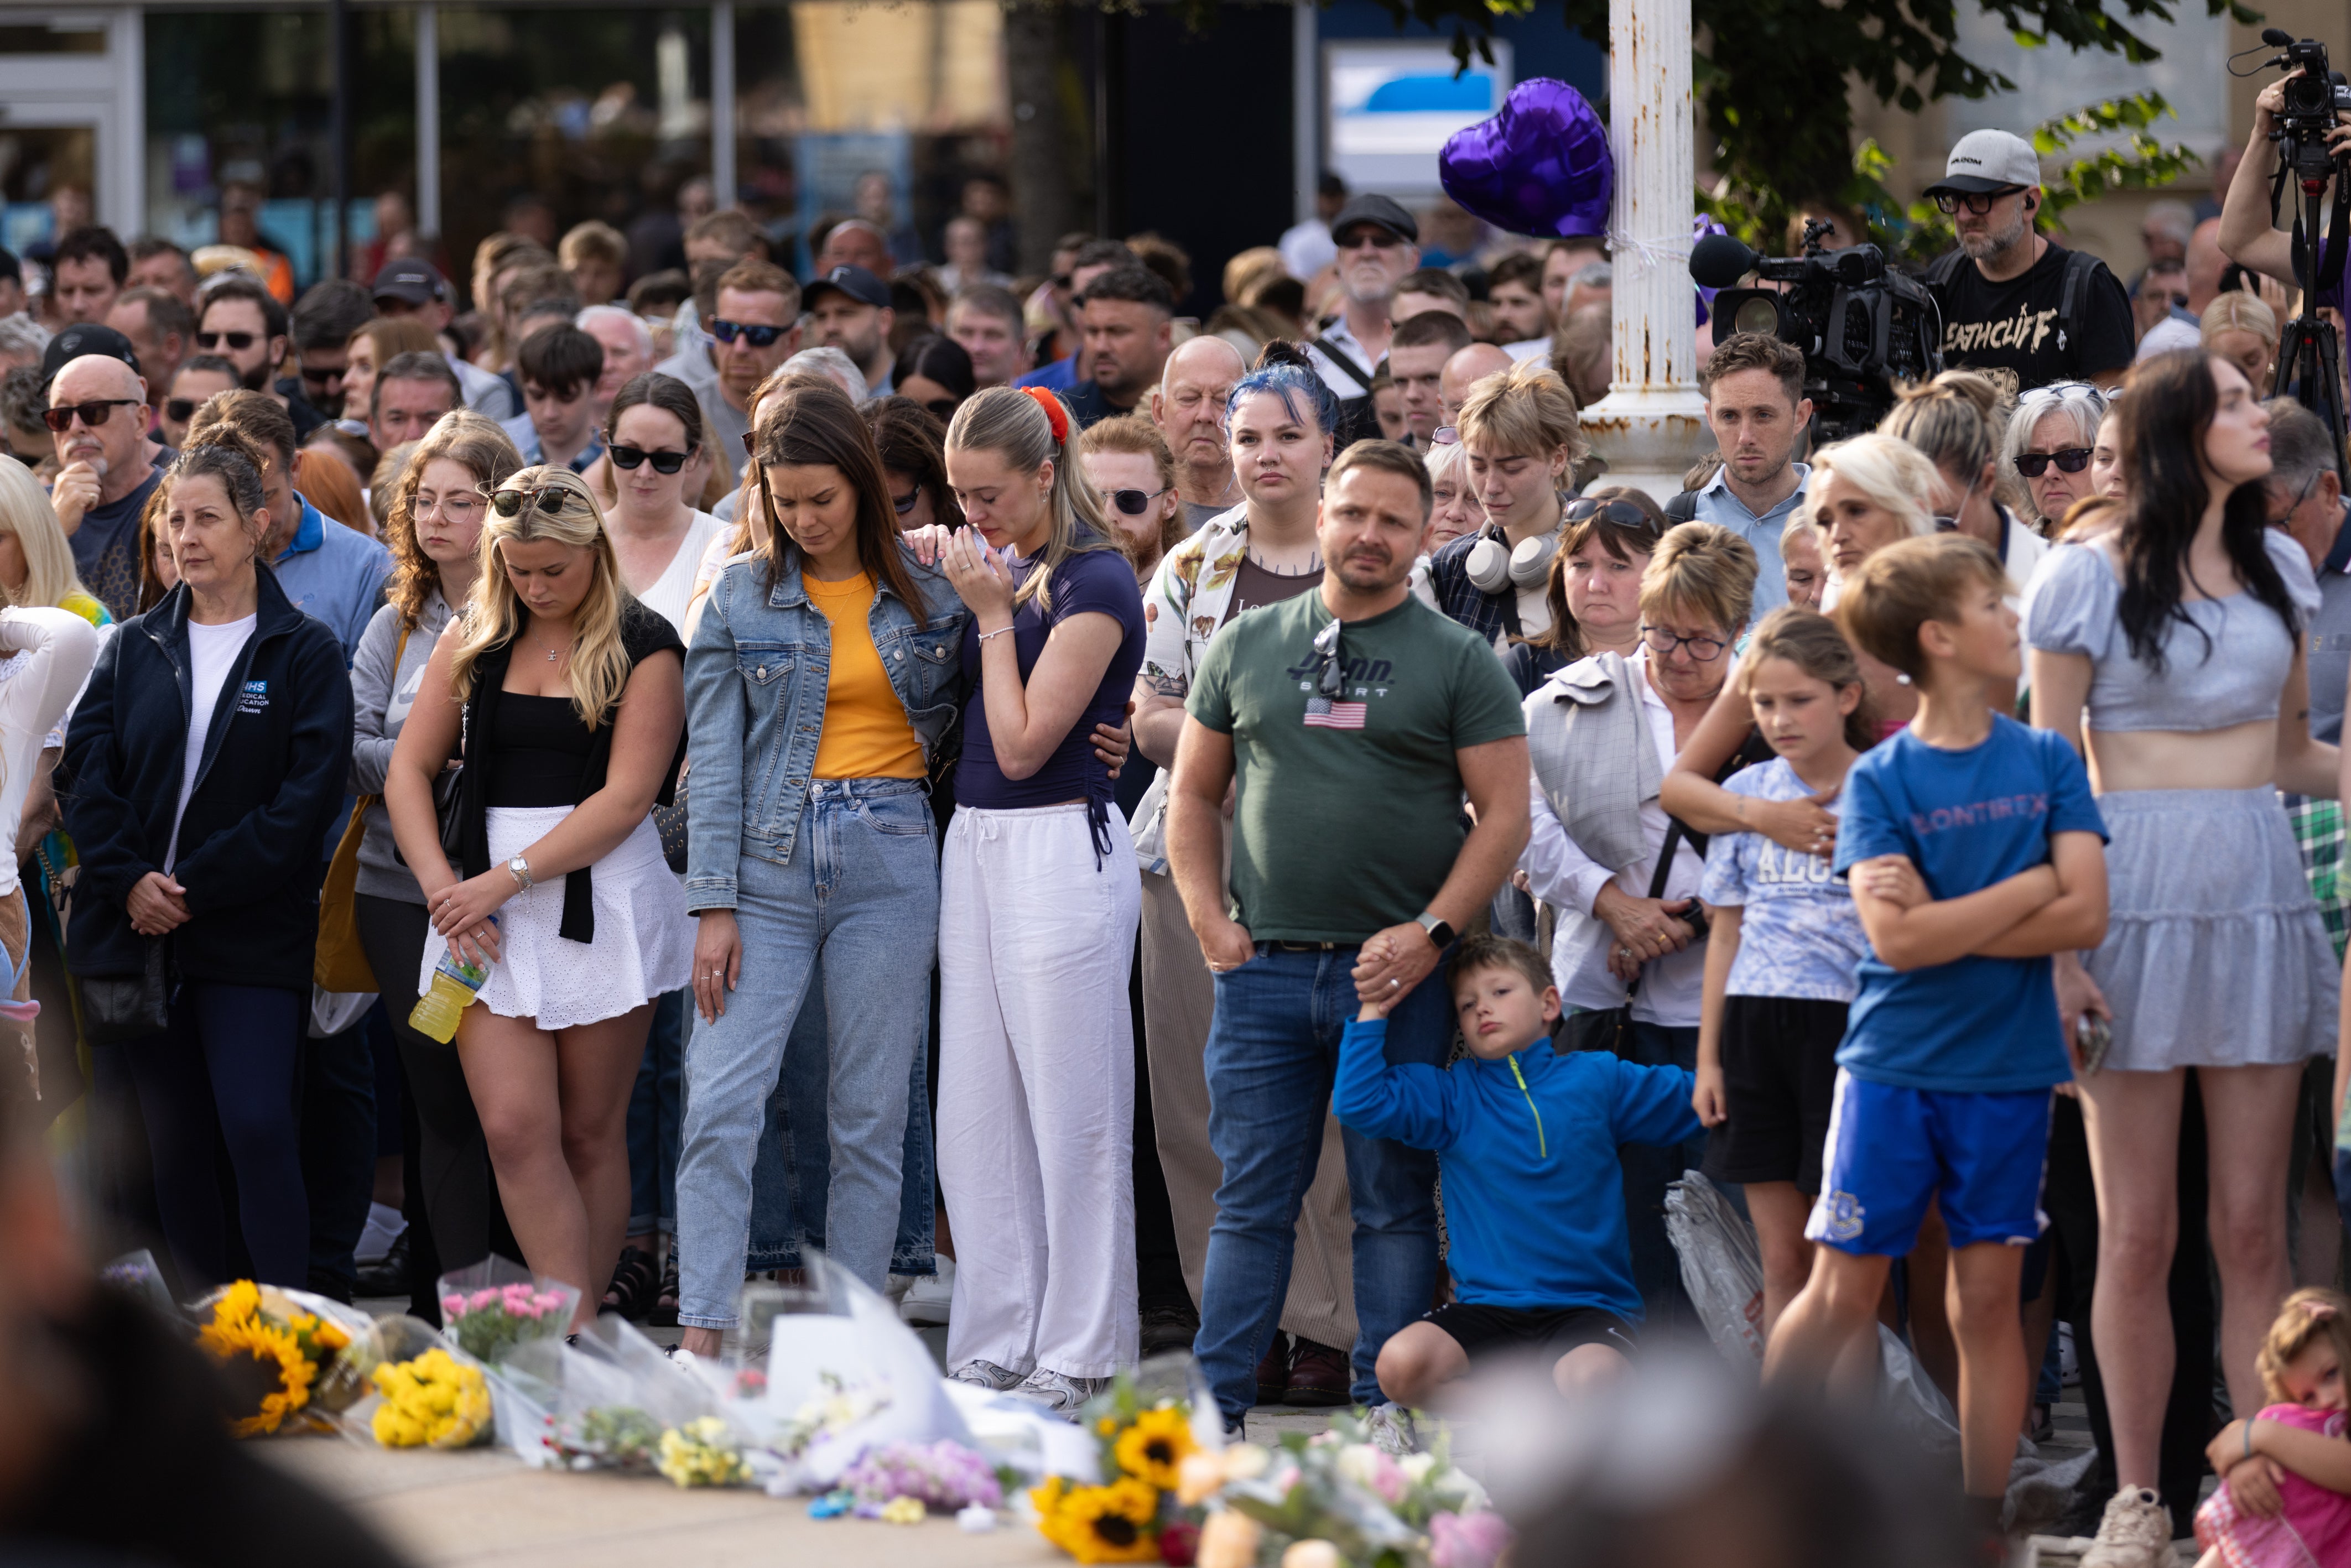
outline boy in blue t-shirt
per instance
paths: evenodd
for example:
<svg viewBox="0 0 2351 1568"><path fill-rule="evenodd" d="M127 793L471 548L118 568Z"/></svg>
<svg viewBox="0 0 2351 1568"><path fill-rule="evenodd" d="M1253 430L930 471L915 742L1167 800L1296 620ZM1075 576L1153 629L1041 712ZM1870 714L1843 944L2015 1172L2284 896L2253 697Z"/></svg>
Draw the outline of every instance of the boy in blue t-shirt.
<svg viewBox="0 0 2351 1568"><path fill-rule="evenodd" d="M1386 1007L1368 1002L1343 1033L1332 1108L1347 1128L1437 1153L1456 1299L1392 1335L1379 1351L1375 1371L1383 1394L1412 1407L1489 1354L1531 1350L1552 1359L1553 1380L1562 1392L1624 1369L1644 1304L1632 1277L1619 1145L1678 1143L1702 1131L1691 1104L1693 1076L1686 1068L1637 1066L1605 1051L1556 1053L1549 1034L1562 1006L1543 955L1521 942L1479 935L1462 940L1445 977L1469 1054L1446 1069L1385 1060Z"/></svg>
<svg viewBox="0 0 2351 1568"><path fill-rule="evenodd" d="M1855 647L1908 675L1920 697L1911 727L1860 758L1847 775L1834 868L1847 874L1870 947L1843 1044L1822 1187L1805 1232L1818 1245L1811 1280L1781 1319L1765 1354L1766 1379L1819 1377L1855 1335L1868 1333L1892 1259L1910 1251L1928 1203L1938 1200L1949 1232L1966 1490L1996 1521L2030 1388L2018 1302L2022 1253L2046 1223L2038 1207L2053 1087L2074 1076L2054 998L2050 954L2096 946L2108 914L2102 823L2080 758L2054 733L2030 729L1998 713L1992 696L2021 675L2021 635L1999 559L1979 540L1948 534L1900 541L1869 557L1844 583L1836 613Z"/></svg>

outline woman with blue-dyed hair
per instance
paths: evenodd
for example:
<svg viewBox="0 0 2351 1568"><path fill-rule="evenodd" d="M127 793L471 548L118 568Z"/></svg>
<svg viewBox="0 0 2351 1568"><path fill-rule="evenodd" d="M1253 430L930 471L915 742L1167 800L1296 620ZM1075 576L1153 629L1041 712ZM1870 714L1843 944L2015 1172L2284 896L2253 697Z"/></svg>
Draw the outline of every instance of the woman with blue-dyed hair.
<svg viewBox="0 0 2351 1568"><path fill-rule="evenodd" d="M1225 411L1228 450L1244 499L1169 550L1144 595L1147 623L1144 660L1136 685L1135 744L1164 768L1171 767L1191 682L1217 631L1235 615L1317 589L1324 570L1315 538L1322 476L1333 455L1338 402L1297 346L1277 339L1233 389ZM1202 1059L1214 1006L1214 985L1167 869L1164 828L1167 774L1164 770L1136 808L1133 834L1141 873L1143 1013L1155 1130L1186 1286L1198 1299L1221 1168L1207 1139L1208 1099ZM1303 1207L1281 1327L1296 1343L1287 1353L1279 1338L1259 1372L1259 1384L1299 1403L1345 1404L1351 1377L1345 1351L1356 1339L1350 1258L1353 1223L1333 1122Z"/></svg>

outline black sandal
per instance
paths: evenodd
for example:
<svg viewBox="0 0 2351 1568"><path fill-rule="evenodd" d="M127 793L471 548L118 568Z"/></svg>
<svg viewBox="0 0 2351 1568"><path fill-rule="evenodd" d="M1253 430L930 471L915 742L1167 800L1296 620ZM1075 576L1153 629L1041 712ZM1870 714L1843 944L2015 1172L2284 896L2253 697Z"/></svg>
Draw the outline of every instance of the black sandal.
<svg viewBox="0 0 2351 1568"><path fill-rule="evenodd" d="M674 1327L678 1323L680 1284L678 1247L674 1238L661 1274L657 1296L645 1321L649 1326Z"/></svg>
<svg viewBox="0 0 2351 1568"><path fill-rule="evenodd" d="M639 1248L623 1247L611 1283L601 1301L599 1313L615 1313L629 1321L643 1322L653 1303L658 1279L653 1256Z"/></svg>

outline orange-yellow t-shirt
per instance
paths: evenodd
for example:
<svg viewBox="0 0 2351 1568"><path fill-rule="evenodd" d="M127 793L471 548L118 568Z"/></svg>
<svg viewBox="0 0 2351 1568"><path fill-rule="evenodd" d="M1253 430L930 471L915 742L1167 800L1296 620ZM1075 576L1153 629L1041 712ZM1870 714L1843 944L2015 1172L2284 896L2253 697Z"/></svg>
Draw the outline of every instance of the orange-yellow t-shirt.
<svg viewBox="0 0 2351 1568"><path fill-rule="evenodd" d="M803 571L802 583L811 601L831 625L831 651L826 708L813 772L816 778L922 778L927 773L923 749L872 641L869 616L876 594L871 579L863 574L841 581L823 582Z"/></svg>

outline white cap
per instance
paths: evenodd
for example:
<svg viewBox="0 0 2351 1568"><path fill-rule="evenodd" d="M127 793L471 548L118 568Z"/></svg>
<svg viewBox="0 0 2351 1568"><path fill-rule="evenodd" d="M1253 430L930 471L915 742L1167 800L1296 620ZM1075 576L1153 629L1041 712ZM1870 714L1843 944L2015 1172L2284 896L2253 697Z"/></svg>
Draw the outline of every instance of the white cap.
<svg viewBox="0 0 2351 1568"><path fill-rule="evenodd" d="M1970 132L1950 150L1944 179L1925 190L1928 197L1946 193L1983 194L2022 187L2039 187L2043 179L2039 160L2029 141L2005 131L1988 129Z"/></svg>

